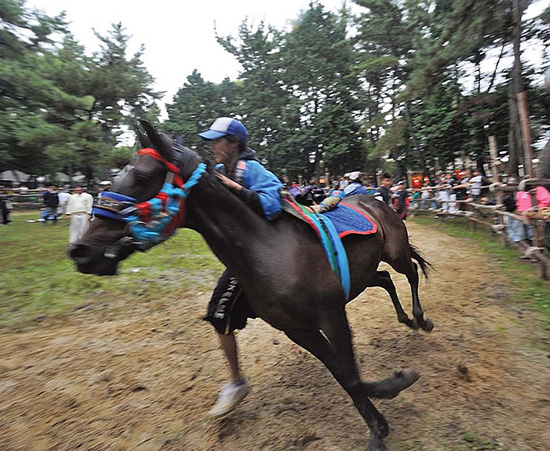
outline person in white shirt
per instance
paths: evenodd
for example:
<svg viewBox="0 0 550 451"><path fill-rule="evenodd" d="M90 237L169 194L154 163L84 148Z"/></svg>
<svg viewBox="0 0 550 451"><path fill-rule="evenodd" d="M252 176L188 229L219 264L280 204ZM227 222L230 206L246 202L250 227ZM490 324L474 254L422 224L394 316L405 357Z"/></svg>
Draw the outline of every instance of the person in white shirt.
<svg viewBox="0 0 550 451"><path fill-rule="evenodd" d="M451 202L450 191L451 186L450 181L450 174L445 173L441 176L439 185L438 186L439 192L439 196L438 196L441 201L441 208L444 213L446 213L450 211Z"/></svg>
<svg viewBox="0 0 550 451"><path fill-rule="evenodd" d="M474 176L470 178L469 182L471 187L471 194L473 198L477 201L480 197L481 189L483 180L479 170L475 169L473 173Z"/></svg>
<svg viewBox="0 0 550 451"><path fill-rule="evenodd" d="M69 243L71 245L76 244L82 237L87 230L91 217L93 202L93 198L89 193L84 193L81 186L76 186L74 194L71 195L67 206L66 217L71 217Z"/></svg>

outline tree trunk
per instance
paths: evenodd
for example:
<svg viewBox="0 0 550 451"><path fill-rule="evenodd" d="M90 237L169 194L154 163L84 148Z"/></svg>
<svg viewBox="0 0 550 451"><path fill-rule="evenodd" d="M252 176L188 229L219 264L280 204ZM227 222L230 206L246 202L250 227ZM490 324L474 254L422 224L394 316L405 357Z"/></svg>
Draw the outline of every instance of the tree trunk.
<svg viewBox="0 0 550 451"><path fill-rule="evenodd" d="M520 41L521 43L521 24L523 8L523 2L519 0L514 0L514 25L512 29L512 36L514 52L514 62L510 84L508 99L510 115L510 127L508 137L509 150L510 156L509 167L509 171L514 174L518 174L518 164L523 161L521 124L518 107L517 94L523 91L523 84L521 76Z"/></svg>
<svg viewBox="0 0 550 451"><path fill-rule="evenodd" d="M509 158L508 168L510 173L518 175L518 166L523 159L521 134L519 112L518 113L517 97L515 94L513 83L511 83L508 96L509 112L510 117L509 122L508 142Z"/></svg>
<svg viewBox="0 0 550 451"><path fill-rule="evenodd" d="M550 179L550 139L544 148L541 152L539 158L539 162L537 166L537 178L542 179Z"/></svg>
<svg viewBox="0 0 550 451"><path fill-rule="evenodd" d="M410 102L406 101L404 106L404 110L408 125L411 136L415 150L419 158L421 165L424 171L426 168L426 162L418 141L409 108L409 103Z"/></svg>

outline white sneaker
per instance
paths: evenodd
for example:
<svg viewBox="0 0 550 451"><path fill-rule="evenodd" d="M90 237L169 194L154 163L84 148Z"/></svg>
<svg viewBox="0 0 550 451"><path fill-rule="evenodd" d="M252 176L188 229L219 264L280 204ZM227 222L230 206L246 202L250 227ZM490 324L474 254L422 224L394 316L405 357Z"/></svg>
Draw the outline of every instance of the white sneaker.
<svg viewBox="0 0 550 451"><path fill-rule="evenodd" d="M233 383L228 384L223 387L216 403L213 407L206 415L210 417L219 417L227 414L233 410L247 395L250 391L250 387L245 379L237 384Z"/></svg>

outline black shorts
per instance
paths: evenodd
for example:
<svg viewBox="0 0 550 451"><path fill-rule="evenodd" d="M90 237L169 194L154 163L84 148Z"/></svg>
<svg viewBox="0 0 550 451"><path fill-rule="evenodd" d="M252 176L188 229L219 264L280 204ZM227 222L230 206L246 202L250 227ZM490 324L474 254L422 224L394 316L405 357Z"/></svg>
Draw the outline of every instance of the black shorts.
<svg viewBox="0 0 550 451"><path fill-rule="evenodd" d="M247 318L257 318L250 306L242 289L235 276L234 278L226 269L219 279L208 306L207 314L202 318L210 322L219 333L227 335L238 329L242 329L246 326Z"/></svg>

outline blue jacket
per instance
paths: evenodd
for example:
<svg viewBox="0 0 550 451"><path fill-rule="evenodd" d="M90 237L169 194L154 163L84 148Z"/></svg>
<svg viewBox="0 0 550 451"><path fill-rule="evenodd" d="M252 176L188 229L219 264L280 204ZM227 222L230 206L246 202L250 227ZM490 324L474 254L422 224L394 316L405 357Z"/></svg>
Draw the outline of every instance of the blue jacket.
<svg viewBox="0 0 550 451"><path fill-rule="evenodd" d="M368 190L360 184L355 182L353 182L344 188L344 191L345 197L357 194L368 194Z"/></svg>
<svg viewBox="0 0 550 451"><path fill-rule="evenodd" d="M232 175L228 173L223 164L216 165L216 168L245 188L236 193L243 201L248 204L255 210L261 209L261 213L269 220L275 219L281 211L281 204L280 191L282 184L277 177L263 166L257 159L254 151L250 149L246 149L239 157Z"/></svg>

